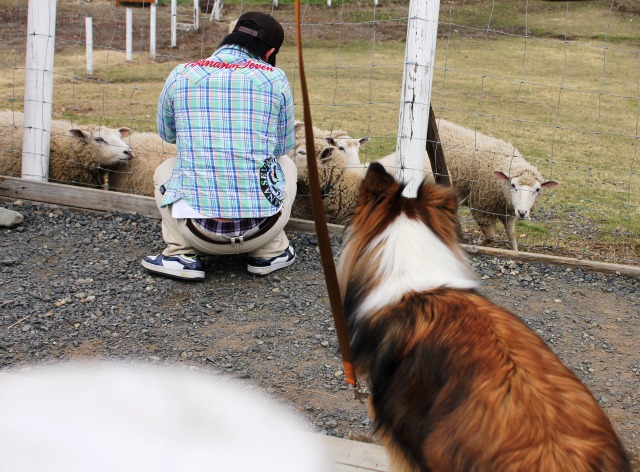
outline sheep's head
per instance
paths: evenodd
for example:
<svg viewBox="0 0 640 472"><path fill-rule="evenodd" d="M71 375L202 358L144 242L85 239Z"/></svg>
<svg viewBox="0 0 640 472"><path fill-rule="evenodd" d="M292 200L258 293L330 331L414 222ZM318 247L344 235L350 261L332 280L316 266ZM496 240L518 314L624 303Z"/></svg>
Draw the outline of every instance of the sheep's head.
<svg viewBox="0 0 640 472"><path fill-rule="evenodd" d="M338 136L334 137L327 137L326 140L330 145L336 147L341 152L344 157L346 167L360 167L361 165L359 154L359 151L362 145L369 141L369 137L363 137L358 139L347 136Z"/></svg>
<svg viewBox="0 0 640 472"><path fill-rule="evenodd" d="M317 152L316 157L320 187L327 188L335 184L345 170L344 159L339 150L334 147L327 147ZM302 178L302 182L308 186L309 182L309 173L305 163L305 167Z"/></svg>
<svg viewBox="0 0 640 472"><path fill-rule="evenodd" d="M307 168L307 148L306 141L304 140L298 142L294 151L294 155L293 159L297 169L297 176L299 181L304 179L304 174ZM317 158L325 149L333 148L322 138L314 138L314 151Z"/></svg>
<svg viewBox="0 0 640 472"><path fill-rule="evenodd" d="M297 177L298 181L301 181L307 168L307 158L306 143L301 143L295 146L293 160L296 166L297 170Z"/></svg>
<svg viewBox="0 0 640 472"><path fill-rule="evenodd" d="M313 127L316 154L327 147L327 144L336 148L340 151L344 158L346 167L353 167L362 168L362 163L360 162L359 151L362 145L369 141L369 137L363 137L358 139L350 137L346 131L334 129L327 131ZM297 145L295 153L296 157L301 156L301 160L299 165L297 159L295 159L298 169L298 179L301 179L306 164L302 165L302 161L306 159L305 130L305 126L304 122L296 122L294 127Z"/></svg>
<svg viewBox="0 0 640 472"><path fill-rule="evenodd" d="M90 147L93 154L94 160L99 166L110 167L129 160L133 157L132 150L122 139L130 135L130 128L122 127L117 130L101 126L99 127L91 127L84 129L73 129L69 130L69 134L74 138L80 140Z"/></svg>
<svg viewBox="0 0 640 472"><path fill-rule="evenodd" d="M520 219L530 219L532 211L536 203L541 189L545 188L549 189L558 186L559 182L552 180L542 180L537 173L530 172L512 173L511 176L500 170L494 170L493 173L498 180L507 184L513 209L513 215Z"/></svg>

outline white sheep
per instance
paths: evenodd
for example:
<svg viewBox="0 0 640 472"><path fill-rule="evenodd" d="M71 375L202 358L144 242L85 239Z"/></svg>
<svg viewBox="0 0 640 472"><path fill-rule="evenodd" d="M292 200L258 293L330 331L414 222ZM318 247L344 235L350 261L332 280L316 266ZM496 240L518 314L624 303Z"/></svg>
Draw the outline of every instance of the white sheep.
<svg viewBox="0 0 640 472"><path fill-rule="evenodd" d="M109 190L140 195L154 196L153 175L156 167L165 159L177 156L176 145L165 142L157 133L141 133L133 132L128 138L128 142L135 157L125 166L121 166L109 172ZM360 141L352 138L345 138L346 132L342 131L335 131L331 132L318 129L314 127L314 137L316 154L332 146L329 143L328 138L342 143L343 147L353 149L353 143ZM298 178L302 179L303 173L306 168L306 140L304 136L304 128L302 123L296 123L296 138L299 144L293 159L299 169ZM365 142L369 138L363 138ZM341 137L336 137L337 133ZM339 149L336 145L334 149Z"/></svg>
<svg viewBox="0 0 640 472"><path fill-rule="evenodd" d="M323 203L328 223L346 224L350 219L358 201L359 189L362 178L359 174L349 172L346 167L345 158L337 148L330 146L320 151L317 155L318 174ZM292 208L292 217L306 219L313 219L309 194L309 176L308 171L305 167L302 178L298 180L298 192Z"/></svg>
<svg viewBox="0 0 640 472"><path fill-rule="evenodd" d="M150 132L133 132L127 139L135 157L125 165L109 171L109 190L126 193L148 196L154 196L153 176L156 168L166 159L177 156L176 144L167 143L158 134Z"/></svg>
<svg viewBox="0 0 640 472"><path fill-rule="evenodd" d="M362 145L369 141L369 137L355 138L350 137L346 131L342 130L323 130L313 126L314 144L316 155L329 145L338 149L344 157L346 168L362 168L362 164L360 161L359 151ZM298 121L295 126L296 142L293 159L298 169L298 179L301 179L306 167L306 139L304 123Z"/></svg>
<svg viewBox="0 0 640 472"><path fill-rule="evenodd" d="M165 142L157 133L134 133L129 134L128 142L135 157L126 165L110 171L109 176L109 189L120 192L150 196L154 196L153 175L156 167L165 159L177 156L176 145ZM359 143L361 140L346 137L346 132L338 130L330 131L325 131L314 127L314 147L316 154L331 147L342 153L346 159L348 154L352 160L355 143ZM306 142L303 123L298 122L295 127L297 144L296 151L293 159L298 169L298 180L302 179L306 166ZM338 147L329 144L330 140L341 144L344 149L349 149L349 152L345 152ZM355 149L356 161L358 149ZM362 138L365 143L368 138Z"/></svg>
<svg viewBox="0 0 640 472"><path fill-rule="evenodd" d="M52 120L49 161L49 182L68 183L80 186L98 188L103 187L102 176L105 169L127 162L132 156L131 149L122 139L130 134L130 128L122 127L116 130L104 126L90 125L78 127L64 121ZM20 112L6 110L0 112L0 169L0 175L21 177L24 114Z"/></svg>
<svg viewBox="0 0 640 472"><path fill-rule="evenodd" d="M318 152L316 160L318 169L318 175L323 203L328 222L338 224L348 224L352 216L360 194L360 185L363 178L360 172L354 171L346 165L344 155L335 146L328 146ZM292 210L292 217L306 219L313 219L309 194L309 174L306 165L301 177L298 182L298 192ZM426 174L425 179L433 182L433 177Z"/></svg>
<svg viewBox="0 0 640 472"><path fill-rule="evenodd" d="M550 189L560 184L556 181L543 179L538 169L525 160L513 144L486 135L440 118L438 129L447 165L453 185L462 204L469 207L473 218L479 226L484 236L479 245L487 245L495 240L496 224L499 219L504 225L512 250L518 250L515 234L515 223L517 219L530 219L531 213L537 202L538 196L542 188ZM395 152L379 160L389 171L395 171ZM427 173L431 170L429 158L425 151L424 169Z"/></svg>

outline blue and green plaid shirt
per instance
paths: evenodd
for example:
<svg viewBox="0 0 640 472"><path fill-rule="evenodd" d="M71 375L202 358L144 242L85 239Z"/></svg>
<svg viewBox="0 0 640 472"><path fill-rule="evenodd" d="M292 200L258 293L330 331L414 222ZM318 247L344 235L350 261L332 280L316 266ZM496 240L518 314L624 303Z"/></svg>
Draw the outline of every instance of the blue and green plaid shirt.
<svg viewBox="0 0 640 472"><path fill-rule="evenodd" d="M159 134L165 141L177 144L177 162L170 180L166 183L162 207L183 198L198 212L208 217L235 219L267 217L278 212L284 199L284 174L276 159L293 148L295 143L293 101L287 78L283 71L249 55L246 51L236 46L223 46L207 59L179 65L169 74L158 101L157 124Z"/></svg>

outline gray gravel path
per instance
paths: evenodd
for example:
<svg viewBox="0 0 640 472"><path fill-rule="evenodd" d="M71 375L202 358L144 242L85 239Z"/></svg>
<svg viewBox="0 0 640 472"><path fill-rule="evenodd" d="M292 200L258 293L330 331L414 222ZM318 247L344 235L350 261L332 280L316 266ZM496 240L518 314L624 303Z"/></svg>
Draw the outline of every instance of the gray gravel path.
<svg viewBox="0 0 640 472"><path fill-rule="evenodd" d="M314 234L290 233L299 260L291 267L263 278L247 275L243 256L212 257L205 282L189 283L148 275L139 264L140 257L163 249L159 222L133 214L75 212L68 209L18 202L1 205L24 214L24 223L12 229L0 229L0 370L27 369L30 364L90 357L127 360L138 363L176 363L192 369L222 372L260 387L302 415L312 429L341 437L371 442L371 430L364 405L354 401L346 386ZM522 317L581 378L604 407L637 464L640 451L640 280L543 264L532 264L479 256L472 259L485 294ZM332 237L337 248L340 237Z"/></svg>

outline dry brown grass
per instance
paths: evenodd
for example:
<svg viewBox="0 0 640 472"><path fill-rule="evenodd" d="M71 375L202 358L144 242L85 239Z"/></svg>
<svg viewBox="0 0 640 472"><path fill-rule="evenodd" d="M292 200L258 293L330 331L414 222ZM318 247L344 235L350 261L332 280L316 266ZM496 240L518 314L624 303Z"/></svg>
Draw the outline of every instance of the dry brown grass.
<svg viewBox="0 0 640 472"><path fill-rule="evenodd" d="M640 237L640 145L638 140L640 64L638 49L640 18L594 6L593 2L571 2L569 13L565 2L531 2L526 24L533 37L519 36L524 30L524 12L509 2L496 2L492 12L479 7L484 2L463 2L450 18L458 24L479 29L472 30L441 24L431 102L437 115L511 142L549 178L559 180L562 185L544 197L535 220L518 225L519 239L524 249L539 250L546 246L557 252L603 258L637 262L640 258L637 242ZM395 150L405 42L393 38L391 25L381 26L383 40L373 42L361 31L346 24L313 37L303 35L304 57L314 122L318 127L347 129L353 136L369 135L372 141L362 150L364 160L375 159ZM126 62L121 48L98 48L94 53L94 77L85 77L84 44L64 43L55 64L54 115L73 119L79 123L101 121L112 126L130 125L134 130L151 131L155 130L155 105L165 77L176 63L211 53L203 44L215 44L222 36L225 25L212 26L207 21L204 32L180 36L178 51L160 50L159 60L149 60L144 37L132 62ZM23 50L0 50L0 104L21 108L24 91ZM301 99L295 47L289 40L278 56L278 65L286 71L294 89L297 116L302 117ZM509 35L492 33L487 40L480 28L491 12L493 29L503 28ZM292 13L285 4L276 14L289 21ZM328 14L326 9L307 14L309 21ZM397 15L400 5L391 2L387 16ZM450 20L445 3L440 22ZM181 56L169 61L166 52ZM66 15L67 23L82 21ZM469 232L476 228L468 223ZM354 17L358 11L347 12Z"/></svg>

